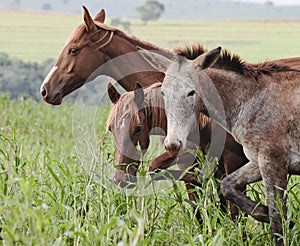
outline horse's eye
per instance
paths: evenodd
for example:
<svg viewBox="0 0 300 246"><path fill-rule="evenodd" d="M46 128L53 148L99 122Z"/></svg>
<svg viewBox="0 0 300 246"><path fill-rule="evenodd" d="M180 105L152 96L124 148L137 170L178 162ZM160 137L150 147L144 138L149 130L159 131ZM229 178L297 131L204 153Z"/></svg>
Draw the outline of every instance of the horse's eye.
<svg viewBox="0 0 300 246"><path fill-rule="evenodd" d="M161 91L161 94L164 98L165 95L163 91Z"/></svg>
<svg viewBox="0 0 300 246"><path fill-rule="evenodd" d="M134 134L139 135L142 131L142 125L137 125L135 128Z"/></svg>
<svg viewBox="0 0 300 246"><path fill-rule="evenodd" d="M80 49L74 48L70 48L68 54L73 55L74 56L78 54L79 50Z"/></svg>
<svg viewBox="0 0 300 246"><path fill-rule="evenodd" d="M188 97L191 96L192 96L196 93L195 90L193 90L188 93Z"/></svg>

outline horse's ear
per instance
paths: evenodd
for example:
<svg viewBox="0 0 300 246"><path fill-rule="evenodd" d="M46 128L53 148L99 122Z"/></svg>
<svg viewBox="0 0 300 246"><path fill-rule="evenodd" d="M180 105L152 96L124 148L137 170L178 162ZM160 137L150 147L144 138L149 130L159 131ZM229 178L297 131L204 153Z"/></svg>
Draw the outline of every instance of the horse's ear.
<svg viewBox="0 0 300 246"><path fill-rule="evenodd" d="M104 23L106 16L105 10L104 9L100 9L102 10L94 17L94 21L98 21L99 22Z"/></svg>
<svg viewBox="0 0 300 246"><path fill-rule="evenodd" d="M159 71L164 72L165 72L173 61L170 59L158 53L144 49L140 47L137 47L138 50L142 57L154 68Z"/></svg>
<svg viewBox="0 0 300 246"><path fill-rule="evenodd" d="M97 30L97 28L88 10L85 6L83 6L84 12L84 21L86 26L86 30L89 31L87 32Z"/></svg>
<svg viewBox="0 0 300 246"><path fill-rule="evenodd" d="M136 104L139 107L137 108L142 108L144 101L144 91L141 85L137 82L134 92L134 100Z"/></svg>
<svg viewBox="0 0 300 246"><path fill-rule="evenodd" d="M108 85L108 95L110 99L113 104L116 104L118 100L119 100L121 95L120 94L116 89L110 82Z"/></svg>
<svg viewBox="0 0 300 246"><path fill-rule="evenodd" d="M203 69L213 66L219 58L221 54L221 47L219 47L217 48L212 50L201 55L193 61L194 65Z"/></svg>

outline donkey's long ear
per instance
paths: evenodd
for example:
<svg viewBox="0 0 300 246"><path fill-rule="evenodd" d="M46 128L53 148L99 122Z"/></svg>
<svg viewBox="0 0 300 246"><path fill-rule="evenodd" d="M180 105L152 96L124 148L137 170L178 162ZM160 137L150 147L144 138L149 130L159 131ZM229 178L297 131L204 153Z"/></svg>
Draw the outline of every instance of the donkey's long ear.
<svg viewBox="0 0 300 246"><path fill-rule="evenodd" d="M134 92L134 101L140 110L141 107L142 108L144 100L144 91L141 85L137 82Z"/></svg>
<svg viewBox="0 0 300 246"><path fill-rule="evenodd" d="M102 10L94 17L94 21L98 21L99 22L104 23L106 16L105 10L104 9L100 9Z"/></svg>
<svg viewBox="0 0 300 246"><path fill-rule="evenodd" d="M203 69L213 66L219 58L221 53L221 47L219 47L217 48L212 50L201 55L193 61L194 65Z"/></svg>
<svg viewBox="0 0 300 246"><path fill-rule="evenodd" d="M137 47L138 50L142 57L154 68L159 71L164 72L165 72L173 61L170 59L166 57L155 52L144 49L140 47Z"/></svg>
<svg viewBox="0 0 300 246"><path fill-rule="evenodd" d="M97 28L92 18L89 13L88 9L84 6L83 5L84 13L84 21L86 26L86 30L89 31L87 32L97 30Z"/></svg>
<svg viewBox="0 0 300 246"><path fill-rule="evenodd" d="M116 104L118 100L119 100L121 95L120 94L116 89L110 82L108 85L108 95L110 99L113 104Z"/></svg>

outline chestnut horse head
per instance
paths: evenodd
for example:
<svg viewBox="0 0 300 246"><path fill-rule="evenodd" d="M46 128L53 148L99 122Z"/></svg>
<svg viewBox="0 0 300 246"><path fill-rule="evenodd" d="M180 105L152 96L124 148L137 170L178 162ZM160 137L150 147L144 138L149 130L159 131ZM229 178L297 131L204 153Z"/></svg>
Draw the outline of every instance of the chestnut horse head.
<svg viewBox="0 0 300 246"><path fill-rule="evenodd" d="M67 42L60 55L56 63L47 76L41 86L41 95L46 102L56 105L61 103L64 96L65 96L83 85L89 77L101 64L105 62L105 58L103 54L98 51L100 49L105 46L111 41L114 31L114 29L103 24L105 17L105 11L101 10L93 20L87 10L84 6L84 23L77 28Z"/></svg>
<svg viewBox="0 0 300 246"><path fill-rule="evenodd" d="M113 135L116 152L116 162L117 164L114 179L116 183L123 187L132 187L136 181L136 174L140 161L140 157L145 153L148 148L150 140L150 134L163 134L152 130L160 128L165 132L166 130L166 118L164 114L163 101L160 95L160 91L161 83L155 84L147 89L143 90L139 83L133 92L127 92L122 95L121 96L115 87L109 84L108 89L108 95L113 104L114 104L107 121L107 127Z"/></svg>
<svg viewBox="0 0 300 246"><path fill-rule="evenodd" d="M104 24L105 18L105 11L102 9L93 20L87 9L84 7L84 23L78 26L68 40L54 66L46 77L40 89L41 94L44 100L48 103L56 105L61 104L63 97L80 87L85 83L92 80L99 75L106 75L115 79L125 90L130 91L134 90L136 84L135 81L141 81L141 86L146 87L163 79L163 73L159 72L144 61L137 51L137 46L150 50L158 50L162 51L166 54L172 54L171 52L127 34L116 28ZM115 58L118 60L110 61Z"/></svg>

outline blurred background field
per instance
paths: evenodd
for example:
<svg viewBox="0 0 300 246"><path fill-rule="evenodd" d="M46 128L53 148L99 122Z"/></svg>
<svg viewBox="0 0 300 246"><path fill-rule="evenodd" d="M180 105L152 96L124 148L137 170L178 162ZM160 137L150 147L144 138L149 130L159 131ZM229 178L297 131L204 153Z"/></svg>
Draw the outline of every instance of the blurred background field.
<svg viewBox="0 0 300 246"><path fill-rule="evenodd" d="M299 42L300 38L300 21L294 20L181 20L160 20L144 25L142 21L137 19L130 19L130 24L131 34L140 38L154 43L160 46L170 49L200 42L208 48L213 48L217 46L221 46L239 55L244 59L251 62L259 62L268 59L276 59L296 56L300 56ZM48 58L57 58L72 31L83 21L81 15L41 13L4 11L2 9L0 16L0 52L6 52L11 56L19 58L26 61L36 61L41 62ZM110 24L109 10L107 12L108 18L106 23Z"/></svg>

